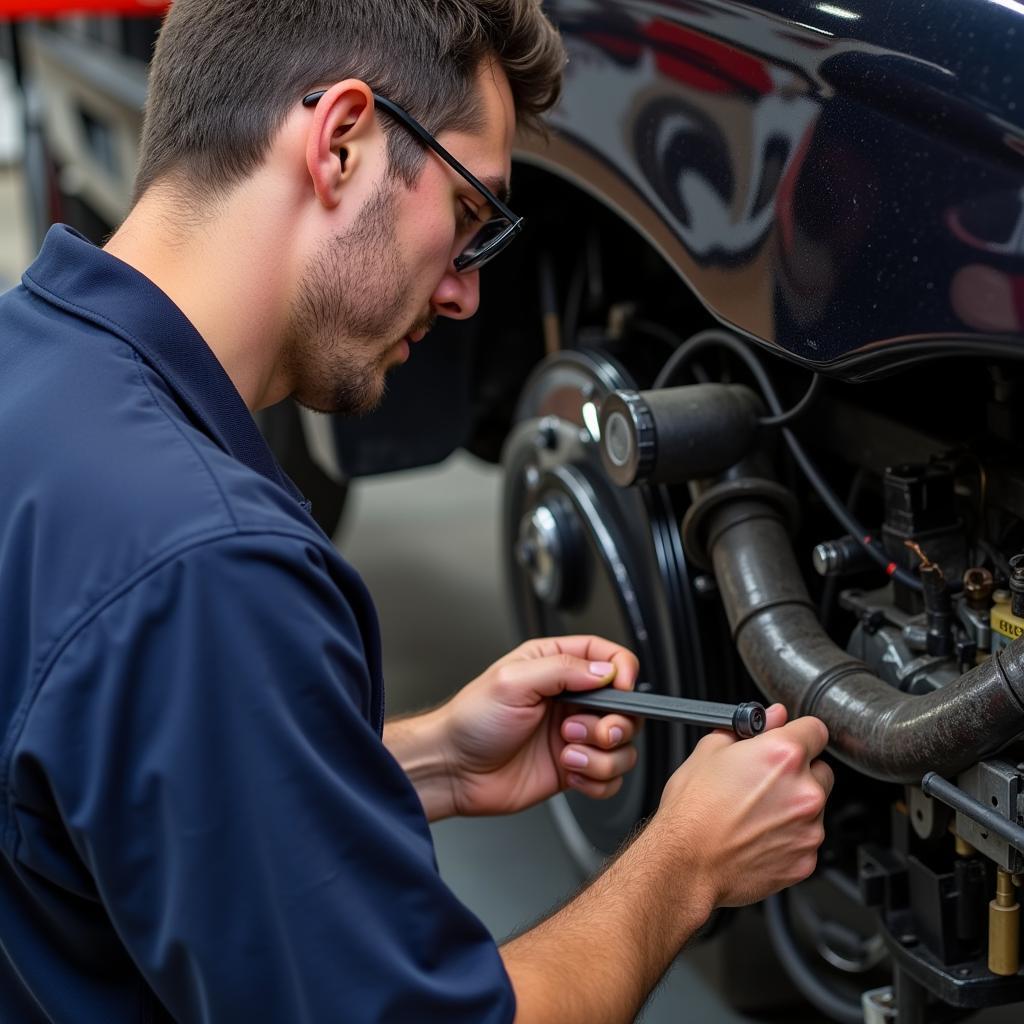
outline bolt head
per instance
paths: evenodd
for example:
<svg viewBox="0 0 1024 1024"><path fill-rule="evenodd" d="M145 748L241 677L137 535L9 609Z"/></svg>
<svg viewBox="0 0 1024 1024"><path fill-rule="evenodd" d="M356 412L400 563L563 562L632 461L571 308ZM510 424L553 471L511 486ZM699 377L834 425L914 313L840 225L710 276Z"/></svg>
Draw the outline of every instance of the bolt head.
<svg viewBox="0 0 1024 1024"><path fill-rule="evenodd" d="M695 577L693 581L693 585L697 594L702 597L709 597L717 594L717 584L713 576L706 574L700 574Z"/></svg>
<svg viewBox="0 0 1024 1024"><path fill-rule="evenodd" d="M557 448L559 440L557 426L557 417L548 416L543 418L539 424L536 442L538 447L545 450L553 450Z"/></svg>

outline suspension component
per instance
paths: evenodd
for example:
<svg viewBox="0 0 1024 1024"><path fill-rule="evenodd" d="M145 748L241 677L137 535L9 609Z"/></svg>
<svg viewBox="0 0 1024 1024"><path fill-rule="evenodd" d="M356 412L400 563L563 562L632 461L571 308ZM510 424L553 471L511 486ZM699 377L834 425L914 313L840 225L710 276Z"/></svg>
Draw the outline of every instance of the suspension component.
<svg viewBox="0 0 1024 1024"><path fill-rule="evenodd" d="M751 448L759 428L760 403L752 391L741 385L709 383L645 391L615 391L602 402L600 422L602 464L610 478L622 487L640 482L677 483L715 475L736 464Z"/></svg>

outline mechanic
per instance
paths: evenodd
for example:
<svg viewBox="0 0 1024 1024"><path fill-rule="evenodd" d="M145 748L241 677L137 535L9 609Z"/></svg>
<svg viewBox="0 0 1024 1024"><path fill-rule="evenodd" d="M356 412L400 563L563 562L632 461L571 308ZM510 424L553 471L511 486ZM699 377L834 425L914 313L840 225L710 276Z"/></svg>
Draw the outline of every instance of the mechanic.
<svg viewBox="0 0 1024 1024"><path fill-rule="evenodd" d="M56 225L20 286L0 298L0 840L0 1021L91 1022L614 1022L631 1020L672 959L716 907L751 902L811 874L832 772L819 758L828 737L821 722L770 709L770 731L750 741L709 734L667 783L656 815L604 873L560 912L500 948L437 875L428 820L519 811L569 786L598 799L614 794L636 759L630 718L573 713L547 699L563 690L635 685L638 662L630 652L600 637L560 637L524 643L434 711L385 724L377 625L371 600L266 448L250 413L291 396L317 411L359 414L380 401L387 371L405 359L437 317L469 318L479 303L479 268L516 233L506 202L515 124L531 125L557 98L565 51L534 0L175 0L152 64L135 206L103 250Z"/></svg>

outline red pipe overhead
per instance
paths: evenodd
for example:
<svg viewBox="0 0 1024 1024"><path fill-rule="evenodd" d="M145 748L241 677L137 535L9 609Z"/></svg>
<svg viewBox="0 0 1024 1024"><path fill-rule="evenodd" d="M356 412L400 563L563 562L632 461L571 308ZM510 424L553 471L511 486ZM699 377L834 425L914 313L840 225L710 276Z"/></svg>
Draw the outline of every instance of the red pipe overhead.
<svg viewBox="0 0 1024 1024"><path fill-rule="evenodd" d="M58 16L85 15L162 15L170 5L169 0L0 0L0 21L30 18L46 18Z"/></svg>

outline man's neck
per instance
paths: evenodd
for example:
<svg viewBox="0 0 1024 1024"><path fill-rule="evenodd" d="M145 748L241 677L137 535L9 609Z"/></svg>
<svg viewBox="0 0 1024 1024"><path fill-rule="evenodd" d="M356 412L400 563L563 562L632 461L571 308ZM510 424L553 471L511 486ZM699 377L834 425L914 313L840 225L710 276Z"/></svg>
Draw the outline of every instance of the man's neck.
<svg viewBox="0 0 1024 1024"><path fill-rule="evenodd" d="M174 301L204 338L251 411L285 398L288 390L278 371L284 334L281 288L286 276L279 244L267 236L272 219L264 207L262 219L252 190L238 189L198 223L189 223L181 216L182 200L167 189L152 188L143 196L105 246L106 251L145 275Z"/></svg>

